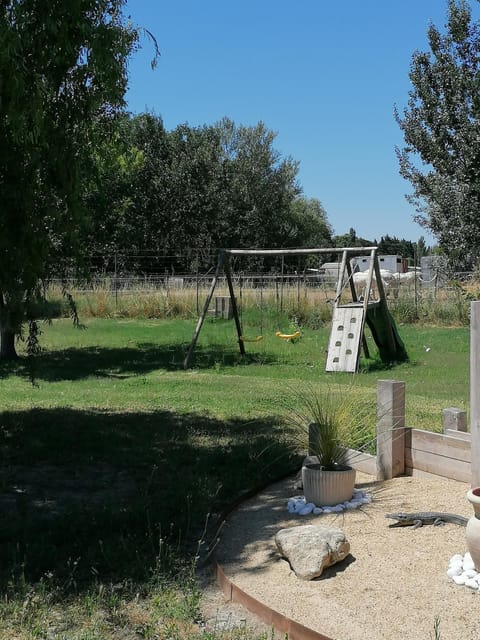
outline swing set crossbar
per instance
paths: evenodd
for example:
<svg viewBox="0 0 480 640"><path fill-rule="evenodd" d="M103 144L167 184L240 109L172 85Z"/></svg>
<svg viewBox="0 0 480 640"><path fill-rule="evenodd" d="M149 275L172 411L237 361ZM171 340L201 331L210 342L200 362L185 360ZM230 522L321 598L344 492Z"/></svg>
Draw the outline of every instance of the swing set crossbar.
<svg viewBox="0 0 480 640"><path fill-rule="evenodd" d="M374 246L375 247L346 247L340 248L336 247L332 248L284 249L222 249L223 253L227 255L238 256L272 256L299 255L322 254L328 254L345 252L358 254L369 253L373 250L377 250L378 247Z"/></svg>
<svg viewBox="0 0 480 640"><path fill-rule="evenodd" d="M243 334L234 292L230 266L229 256L275 256L321 254L343 253L345 261L347 254L374 254L378 247L350 247L338 248L328 248L271 249L220 249L215 274L201 314L198 320L191 343L183 363L185 369L189 368L191 358L211 301L221 271L225 272L238 338L238 342L241 355L245 355L244 342L260 342L264 336L258 336L254 338L247 338ZM276 337L286 340L300 337L300 332L288 334L277 331Z"/></svg>

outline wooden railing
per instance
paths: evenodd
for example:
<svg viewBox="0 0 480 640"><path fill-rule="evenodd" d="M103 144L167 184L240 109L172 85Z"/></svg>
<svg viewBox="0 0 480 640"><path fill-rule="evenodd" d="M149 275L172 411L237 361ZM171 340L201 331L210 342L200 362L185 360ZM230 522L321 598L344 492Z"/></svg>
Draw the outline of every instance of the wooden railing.
<svg viewBox="0 0 480 640"><path fill-rule="evenodd" d="M378 380L377 385L377 455L368 459L364 456L359 457L352 451L351 464L357 468L367 469L379 479L386 479L405 474L412 475L431 474L471 483L472 487L480 487L480 301L471 301L470 314L470 432L467 433L466 414L459 409L452 408L444 410L444 434L438 434L405 428L405 383L391 380Z"/></svg>
<svg viewBox="0 0 480 640"><path fill-rule="evenodd" d="M419 476L424 475L436 475L464 482L470 482L472 477L471 452L471 434L466 431L467 425L466 412L456 408L445 409L443 413L443 433L434 433L405 426L405 382L392 380L378 380L377 385L377 452L375 456L350 450L349 463L358 470L374 475L378 479L388 479L401 475Z"/></svg>

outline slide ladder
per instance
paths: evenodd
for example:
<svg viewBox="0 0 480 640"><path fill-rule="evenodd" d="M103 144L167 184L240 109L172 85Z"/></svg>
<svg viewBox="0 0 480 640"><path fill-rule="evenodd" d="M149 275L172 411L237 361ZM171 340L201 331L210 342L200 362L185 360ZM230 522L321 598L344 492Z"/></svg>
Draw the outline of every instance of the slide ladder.
<svg viewBox="0 0 480 640"><path fill-rule="evenodd" d="M335 372L356 372L357 370L365 319L365 312L363 304L352 304L348 305L336 306L333 310L332 327L329 342L326 366L326 371Z"/></svg>

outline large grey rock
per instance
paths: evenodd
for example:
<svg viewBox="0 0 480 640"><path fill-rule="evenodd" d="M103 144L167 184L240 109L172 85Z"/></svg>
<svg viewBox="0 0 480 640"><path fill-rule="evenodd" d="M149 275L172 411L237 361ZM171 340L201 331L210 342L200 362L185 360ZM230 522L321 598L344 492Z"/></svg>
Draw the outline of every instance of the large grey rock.
<svg viewBox="0 0 480 640"><path fill-rule="evenodd" d="M306 580L311 580L320 576L325 568L341 561L347 556L350 550L350 545L342 529L318 525L304 525L281 529L275 536L276 545L281 555L288 560L297 577Z"/></svg>

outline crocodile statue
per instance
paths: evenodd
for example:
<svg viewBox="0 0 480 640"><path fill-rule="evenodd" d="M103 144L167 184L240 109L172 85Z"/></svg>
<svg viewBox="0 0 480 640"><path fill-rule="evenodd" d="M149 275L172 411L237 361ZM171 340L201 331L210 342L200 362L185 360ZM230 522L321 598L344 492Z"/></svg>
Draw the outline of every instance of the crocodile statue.
<svg viewBox="0 0 480 640"><path fill-rule="evenodd" d="M436 526L443 525L446 523L453 523L462 526L466 526L468 519L466 517L450 513L442 512L430 512L418 512L412 513L400 512L388 514L384 517L397 521L390 525L390 527L410 526L415 529L424 525L431 524Z"/></svg>

